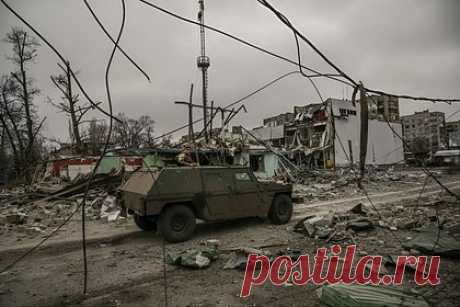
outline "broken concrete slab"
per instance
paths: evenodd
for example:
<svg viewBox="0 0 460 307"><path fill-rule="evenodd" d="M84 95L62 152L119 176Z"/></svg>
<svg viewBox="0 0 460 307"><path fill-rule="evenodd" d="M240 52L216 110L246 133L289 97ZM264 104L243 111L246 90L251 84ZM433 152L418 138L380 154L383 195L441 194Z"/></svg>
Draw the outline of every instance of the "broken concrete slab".
<svg viewBox="0 0 460 307"><path fill-rule="evenodd" d="M403 247L409 249L413 249L417 250L421 252L435 255L455 257L460 257L460 242L450 235L446 231L433 226L430 226L423 229L419 230L419 233L409 240L403 243Z"/></svg>
<svg viewBox="0 0 460 307"><path fill-rule="evenodd" d="M368 213L364 210L362 202L356 205L349 210L349 212L356 214L362 215L366 215Z"/></svg>
<svg viewBox="0 0 460 307"><path fill-rule="evenodd" d="M367 218L356 218L358 219L350 220L347 224L346 229L352 229L352 230L357 232L366 230L373 229L374 227L373 223Z"/></svg>

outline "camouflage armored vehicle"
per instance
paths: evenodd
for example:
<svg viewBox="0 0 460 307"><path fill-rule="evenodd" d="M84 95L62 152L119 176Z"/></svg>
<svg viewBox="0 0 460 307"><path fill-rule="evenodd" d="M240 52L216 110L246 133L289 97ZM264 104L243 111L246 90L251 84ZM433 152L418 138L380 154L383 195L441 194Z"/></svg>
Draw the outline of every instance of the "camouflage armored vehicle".
<svg viewBox="0 0 460 307"><path fill-rule="evenodd" d="M158 229L165 239L170 242L179 242L187 240L193 235L196 225L196 218L206 221L216 221L234 219L245 217L257 217L268 218L275 224L284 224L290 220L292 213L292 204L291 199L292 185L273 182L262 182L257 180L252 171L246 168L224 167L169 167L154 171L143 170L135 172L120 189L121 203L134 218L135 222L139 228L149 231Z"/></svg>

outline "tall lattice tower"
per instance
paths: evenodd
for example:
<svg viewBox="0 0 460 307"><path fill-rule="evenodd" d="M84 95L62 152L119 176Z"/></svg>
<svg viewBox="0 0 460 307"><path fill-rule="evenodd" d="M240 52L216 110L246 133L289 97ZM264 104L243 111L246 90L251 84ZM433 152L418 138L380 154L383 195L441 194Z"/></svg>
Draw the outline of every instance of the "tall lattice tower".
<svg viewBox="0 0 460 307"><path fill-rule="evenodd" d="M205 129L204 130L204 134L206 142L208 141L208 129L206 128L208 121L208 113L207 104L208 96L207 98L208 80L207 70L210 65L210 59L206 56L205 43L204 13L204 0L199 0L199 5L198 20L201 25L200 28L200 37L201 51L200 55L197 59L197 64L198 68L202 70L202 93L203 113L204 125Z"/></svg>

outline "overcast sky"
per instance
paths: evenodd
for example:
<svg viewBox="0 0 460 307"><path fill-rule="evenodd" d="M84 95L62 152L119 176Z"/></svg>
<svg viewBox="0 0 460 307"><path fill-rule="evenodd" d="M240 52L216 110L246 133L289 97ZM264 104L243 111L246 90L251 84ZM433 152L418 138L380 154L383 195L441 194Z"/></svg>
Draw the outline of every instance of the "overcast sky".
<svg viewBox="0 0 460 307"><path fill-rule="evenodd" d="M356 80L362 80L367 87L398 93L425 96L460 98L460 1L454 0L272 0L272 4L284 13L294 25L340 67ZM127 0L127 22L121 45L151 76L150 83L118 52L111 75L114 110L132 117L148 114L156 121L156 133L160 134L185 123L187 119L186 107L174 105L174 100L187 100L190 83L195 83L195 102L201 101L201 75L196 66L196 58L199 53L199 30L197 26L183 23L155 10L136 0ZM80 77L84 86L94 99L105 101L104 72L111 48L110 43L95 23L81 0L8 0L12 5L63 53L80 72ZM218 34L207 31L207 53L211 59L209 74L209 97L218 105L227 105L281 74L297 69L290 64L273 58ZM207 0L205 16L207 23L295 60L296 51L292 33L271 13L254 0ZM239 115L233 123L252 127L260 125L264 117L291 111L294 105L303 105L319 101L310 84L298 75L293 75L246 101L248 113ZM36 64L30 67L31 73L42 93L35 101L41 115L49 117L43 134L65 140L68 136L66 118L45 102L47 95L58 100L60 95L52 85L48 75L58 72L56 56L44 45L40 48ZM120 24L121 2L116 0L92 0L94 9L115 37ZM190 18L197 19L198 0L151 0L156 4ZM426 109L445 111L447 115L460 109L460 104L451 106L447 105L400 101L401 114L407 114ZM348 98L352 92L338 83L325 80L318 83L324 97ZM326 72L333 72L306 45L302 45L302 59L304 64ZM3 37L12 26L24 26L0 4L0 36ZM0 74L8 73L13 68L6 58L12 47L0 41ZM460 114L450 119L460 119ZM90 117L99 115L95 112Z"/></svg>

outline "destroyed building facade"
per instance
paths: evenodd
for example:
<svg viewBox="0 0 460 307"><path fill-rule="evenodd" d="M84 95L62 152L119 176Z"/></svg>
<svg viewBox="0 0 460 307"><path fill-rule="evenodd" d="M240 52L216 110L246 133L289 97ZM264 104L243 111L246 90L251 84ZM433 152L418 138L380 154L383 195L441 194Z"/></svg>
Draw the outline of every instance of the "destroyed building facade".
<svg viewBox="0 0 460 307"><path fill-rule="evenodd" d="M322 168L345 167L358 162L360 153L360 112L359 103L354 105L348 100L329 98L325 102L294 107L293 119L287 122L281 120L282 124L278 125L272 125L277 120L268 120L275 118L284 118L286 113L264 120L268 125L256 128L252 131L257 137L273 146L300 166L311 168ZM387 165L403 161L403 148L402 141L395 133L402 134L402 126L400 122L398 99L393 98L379 97L370 100L369 139L367 153L366 164L379 165Z"/></svg>

